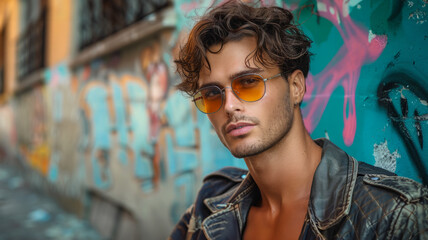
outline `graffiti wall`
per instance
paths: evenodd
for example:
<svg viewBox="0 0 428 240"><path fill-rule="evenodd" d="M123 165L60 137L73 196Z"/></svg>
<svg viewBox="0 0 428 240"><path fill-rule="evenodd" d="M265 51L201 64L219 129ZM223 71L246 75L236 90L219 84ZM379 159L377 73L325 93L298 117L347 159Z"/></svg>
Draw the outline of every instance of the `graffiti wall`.
<svg viewBox="0 0 428 240"><path fill-rule="evenodd" d="M328 137L358 159L384 168L427 184L428 151L424 144L423 134L428 130L427 114L428 110L427 102L428 72L424 66L428 63L427 51L428 29L426 13L428 9L427 1L319 1L303 6L299 17L303 27L314 41L313 51L315 55L308 80L308 88L303 109L306 125L314 137Z"/></svg>
<svg viewBox="0 0 428 240"><path fill-rule="evenodd" d="M314 54L307 83L307 91L302 107L305 124L313 138L327 137L361 161L383 167L404 176L409 177L421 182L428 183L428 149L423 147L425 141L423 137L428 127L427 117L428 109L427 101L428 73L425 67L428 61L427 53L428 49L428 2L424 0L391 0L387 1L363 0L346 1L342 0L318 1L313 0L303 1L260 1L260 5L276 5L292 10L305 33L314 41L311 50ZM206 6L220 4L224 1L180 1L176 6L176 10L180 13L177 21L180 29L192 24L187 19L202 13Z"/></svg>
<svg viewBox="0 0 428 240"><path fill-rule="evenodd" d="M390 170L399 174L427 183L428 152L424 135L428 130L427 80L428 73L426 69L428 46L427 2L421 1L338 1L276 1L277 5L293 9L304 30L314 41L312 49L314 56L310 74L307 80L307 91L302 109L306 126L314 138L327 137L358 159ZM131 178L121 184L134 186L135 192L127 190L124 194L138 196L139 201L132 208L147 220L149 208L156 208L157 217L150 215L151 222L166 221L173 224L194 198L203 175L227 165L246 167L241 160L233 158L219 142L205 115L196 111L189 100L172 87L178 80L171 62L174 49L192 25L192 17L202 13L204 8L212 3L208 1L177 1L174 6L177 13L177 29L170 34L160 35L138 47L84 67L77 74L79 85L79 102L83 127L82 136L84 162L89 163L88 169L92 176L90 180L96 188L112 193L112 197L123 195L114 192L122 180L116 179L125 174ZM167 211L157 204L159 200L153 196L161 197L168 207ZM122 174L113 174L118 169L123 169Z"/></svg>
<svg viewBox="0 0 428 240"><path fill-rule="evenodd" d="M150 239L165 239L179 217L193 201L204 176L224 166L246 167L243 160L233 158L219 141L206 116L196 110L189 99L173 87L179 82L173 62L173 57L192 25L195 16L201 15L208 6L219 4L223 1L201 0L178 0L173 3L175 29L160 31L138 43L71 69L66 60L47 68L44 74L45 82L25 93L16 96L11 103L1 109L2 119L0 126L6 137L17 143L17 149L29 166L64 195L89 202L86 214L105 236L112 237L111 227L119 225L115 236L120 236L122 229L133 229L135 236L144 236ZM428 68L428 2L424 0L310 0L306 1L284 0L265 0L260 5L276 5L293 10L297 21L314 42L311 50L314 54L307 82L307 90L302 107L305 124L314 139L325 136L359 160L385 168L398 174L428 184Z"/></svg>
<svg viewBox="0 0 428 240"><path fill-rule="evenodd" d="M165 33L150 39L140 46L136 46L104 59L84 66L76 71L76 78L78 82L78 93L81 124L80 154L81 162L85 163L89 185L118 202L122 202L132 212L150 221L142 226L147 231L152 231L161 221L170 226L177 221L182 213L192 202L205 174L225 166L233 166L244 167L242 160L234 159L220 143L205 116L197 112L190 101L173 87L178 80L171 65L171 55L168 48L172 33ZM153 237L166 237L163 235L153 235Z"/></svg>

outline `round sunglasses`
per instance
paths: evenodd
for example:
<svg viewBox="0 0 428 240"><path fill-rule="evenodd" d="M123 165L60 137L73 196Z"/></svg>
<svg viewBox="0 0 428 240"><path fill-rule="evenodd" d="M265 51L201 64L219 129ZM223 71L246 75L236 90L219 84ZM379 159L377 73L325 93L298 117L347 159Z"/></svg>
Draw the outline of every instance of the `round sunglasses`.
<svg viewBox="0 0 428 240"><path fill-rule="evenodd" d="M260 100L265 94L266 90L266 86L265 82L275 78L281 76L281 73L275 75L269 78L263 78L260 74L250 73L249 74L245 74L232 79L231 83L231 87L232 91L236 97L244 101L249 102L254 102ZM218 86L206 86L198 90L193 96L193 101L198 109L205 114L209 114L217 112L222 106L224 101L226 86L222 89Z"/></svg>

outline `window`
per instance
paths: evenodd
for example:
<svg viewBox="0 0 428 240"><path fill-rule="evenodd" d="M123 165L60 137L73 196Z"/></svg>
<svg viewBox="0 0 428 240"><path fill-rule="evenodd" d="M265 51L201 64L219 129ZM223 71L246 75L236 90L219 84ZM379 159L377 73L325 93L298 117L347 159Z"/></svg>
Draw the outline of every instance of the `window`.
<svg viewBox="0 0 428 240"><path fill-rule="evenodd" d="M46 19L47 13L46 0L21 0L20 2L21 10L20 33L18 42L17 67L18 78L20 83L26 81L26 77L38 70L45 68L45 45L46 27L47 23Z"/></svg>
<svg viewBox="0 0 428 240"><path fill-rule="evenodd" d="M81 12L80 19L79 30L80 34L79 39L79 50L81 50L88 46L97 42L138 21L142 20L150 14L156 12L169 5L169 0L86 0L81 2L79 14Z"/></svg>
<svg viewBox="0 0 428 240"><path fill-rule="evenodd" d="M3 28L0 28L0 95L4 93L5 91L5 70L6 66L5 61L6 53L5 55L6 43L6 30L7 22L5 22Z"/></svg>

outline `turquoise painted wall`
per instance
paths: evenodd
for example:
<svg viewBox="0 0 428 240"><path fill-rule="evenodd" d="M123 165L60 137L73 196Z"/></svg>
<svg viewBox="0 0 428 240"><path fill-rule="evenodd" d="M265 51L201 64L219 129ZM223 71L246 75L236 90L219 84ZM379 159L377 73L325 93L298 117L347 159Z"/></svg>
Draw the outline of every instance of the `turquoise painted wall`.
<svg viewBox="0 0 428 240"><path fill-rule="evenodd" d="M297 21L314 42L311 50L314 54L307 83L307 91L302 108L305 124L313 138L327 137L359 160L385 168L403 176L428 184L428 156L427 141L428 119L428 33L428 4L425 0L411 1L380 1L376 0L330 1L261 1L261 5L273 4L293 10ZM178 1L175 6L180 15L188 18L201 14L210 1ZM186 28L193 23L183 20L177 22ZM222 0L214 3L221 4Z"/></svg>

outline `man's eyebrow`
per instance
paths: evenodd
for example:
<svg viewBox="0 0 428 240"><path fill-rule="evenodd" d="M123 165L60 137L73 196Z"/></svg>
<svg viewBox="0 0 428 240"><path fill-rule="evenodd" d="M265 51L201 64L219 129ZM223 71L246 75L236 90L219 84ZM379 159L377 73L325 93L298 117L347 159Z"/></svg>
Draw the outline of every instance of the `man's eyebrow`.
<svg viewBox="0 0 428 240"><path fill-rule="evenodd" d="M248 69L241 71L235 73L229 76L230 81L231 80L243 75L253 73L257 73L257 74L263 71L262 69L256 68L252 68Z"/></svg>
<svg viewBox="0 0 428 240"><path fill-rule="evenodd" d="M198 90L204 88L204 87L215 86L220 86L220 83L218 82L208 82L210 83L206 83L200 86L199 86Z"/></svg>
<svg viewBox="0 0 428 240"><path fill-rule="evenodd" d="M262 69L256 68L250 68L252 69L248 69L237 72L229 76L229 80L231 80L238 77L246 74L255 73L259 73L263 71ZM201 85L198 89L199 89L210 86L221 86L221 84L219 82L215 81L207 83Z"/></svg>

